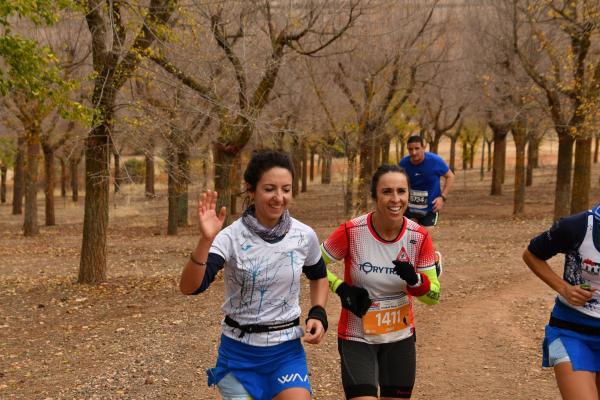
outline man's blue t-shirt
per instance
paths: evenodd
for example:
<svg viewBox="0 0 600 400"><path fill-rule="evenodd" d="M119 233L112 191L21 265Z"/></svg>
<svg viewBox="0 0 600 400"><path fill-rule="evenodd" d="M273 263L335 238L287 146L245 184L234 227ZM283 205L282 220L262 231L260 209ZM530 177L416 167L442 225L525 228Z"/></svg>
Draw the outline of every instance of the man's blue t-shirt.
<svg viewBox="0 0 600 400"><path fill-rule="evenodd" d="M410 190L409 211L413 214L419 214L424 215L433 210L433 200L441 195L440 178L448 172L449 168L443 159L435 153L425 152L423 161L417 165L411 164L409 156L404 157L399 164L407 171L410 182Z"/></svg>

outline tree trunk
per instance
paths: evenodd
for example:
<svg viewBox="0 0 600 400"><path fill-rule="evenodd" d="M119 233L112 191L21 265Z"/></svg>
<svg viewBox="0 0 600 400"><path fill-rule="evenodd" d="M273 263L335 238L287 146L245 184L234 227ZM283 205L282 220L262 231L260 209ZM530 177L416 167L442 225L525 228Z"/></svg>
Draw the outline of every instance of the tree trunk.
<svg viewBox="0 0 600 400"><path fill-rule="evenodd" d="M521 121L516 121L513 125L512 131L515 144L516 152L515 177L514 184L513 215L521 215L524 213L525 195L525 147L527 143L527 131L525 122Z"/></svg>
<svg viewBox="0 0 600 400"><path fill-rule="evenodd" d="M177 156L178 170L177 189L178 193L177 200L177 221L178 227L184 227L188 226L189 185L191 182L190 172L189 150L179 149Z"/></svg>
<svg viewBox="0 0 600 400"><path fill-rule="evenodd" d="M78 283L95 284L106 281L106 247L107 243L106 233L109 217L110 159L111 148L109 135L112 129L110 122L113 116L111 112L106 112L102 122L93 129L88 137L85 152L85 190L83 234Z"/></svg>
<svg viewBox="0 0 600 400"><path fill-rule="evenodd" d="M240 196L240 193L242 181L242 161L241 152L234 158L234 166L232 169L230 178L231 180L231 185L232 189L230 210L229 211L232 216L237 214L238 205L237 201Z"/></svg>
<svg viewBox="0 0 600 400"><path fill-rule="evenodd" d="M598 163L598 158L600 143L600 136L597 132L594 136L594 153L593 160L594 164L597 163Z"/></svg>
<svg viewBox="0 0 600 400"><path fill-rule="evenodd" d="M400 159L404 158L406 149L406 145L405 141L401 141L400 144ZM400 161L399 159L398 162Z"/></svg>
<svg viewBox="0 0 600 400"><path fill-rule="evenodd" d="M1 167L0 165L0 203L4 204L5 202L6 204L6 194L7 188L6 184L7 176L7 167L6 165L2 165Z"/></svg>
<svg viewBox="0 0 600 400"><path fill-rule="evenodd" d="M61 168L60 172L61 172L60 176L61 176L60 180L61 188L61 198L66 199L66 189L68 177L67 178L66 164L65 159L61 157L59 161L60 161L60 168Z"/></svg>
<svg viewBox="0 0 600 400"><path fill-rule="evenodd" d="M468 166L468 159L467 155L468 151L468 145L465 139L462 144L462 168L463 170L467 170Z"/></svg>
<svg viewBox="0 0 600 400"><path fill-rule="evenodd" d="M307 154L307 149L306 140L304 139L302 140L301 151L301 192L306 192L307 190L308 167L307 163L308 159Z"/></svg>
<svg viewBox="0 0 600 400"><path fill-rule="evenodd" d="M113 152L114 160L114 193L118 193L120 190L120 186L122 179L121 179L120 158L120 154L116 151Z"/></svg>
<svg viewBox="0 0 600 400"><path fill-rule="evenodd" d="M385 135L382 139L381 148L381 164L389 164L389 156L391 144L391 138L389 135Z"/></svg>
<svg viewBox="0 0 600 400"><path fill-rule="evenodd" d="M72 196L72 201L76 203L78 200L78 182L79 184L78 175L78 168L79 160L74 159L76 158L71 158L70 163L69 161L70 167L71 186Z"/></svg>
<svg viewBox="0 0 600 400"><path fill-rule="evenodd" d="M169 142L167 151L168 193L168 206L167 229L167 235L176 235L178 230L179 224L180 188L180 182L182 179L182 173L180 169L181 165L178 159L178 153L174 144L170 143Z"/></svg>
<svg viewBox="0 0 600 400"><path fill-rule="evenodd" d="M469 169L473 169L474 167L474 163L476 152L476 142L472 142L474 143L469 143Z"/></svg>
<svg viewBox="0 0 600 400"><path fill-rule="evenodd" d="M230 201L231 197L230 172L233 166L235 158L240 150L230 149L217 142L215 142L213 146L214 164L214 174L215 190L219 194L217 203L216 212L218 213L222 207L226 207L227 211L226 220L224 226L231 224L231 206Z"/></svg>
<svg viewBox="0 0 600 400"><path fill-rule="evenodd" d="M528 140L527 157L527 167L526 186L531 186L533 181L533 169L538 168L539 162L539 146L540 140L534 135L530 135Z"/></svg>
<svg viewBox="0 0 600 400"><path fill-rule="evenodd" d="M315 161L315 151L316 153L314 146L311 146L310 149L310 158L309 177L309 178L312 183L314 179Z"/></svg>
<svg viewBox="0 0 600 400"><path fill-rule="evenodd" d="M559 143L557 167L554 206L554 221L569 215L571 207L570 208L571 180L572 174L573 138L568 133L560 134L559 132Z"/></svg>
<svg viewBox="0 0 600 400"><path fill-rule="evenodd" d="M322 151L318 153L317 164L316 171L318 171L322 176L322 164L323 158L322 153L323 155Z"/></svg>
<svg viewBox="0 0 600 400"><path fill-rule="evenodd" d="M178 230L177 215L177 165L176 155L174 150L170 148L167 158L168 186L168 208L167 231L167 235L176 235Z"/></svg>
<svg viewBox="0 0 600 400"><path fill-rule="evenodd" d="M298 136L295 134L292 135L291 158L293 164L294 170L294 176L292 184L292 193L293 197L297 197L300 192L300 186L302 165L302 161L301 146Z"/></svg>
<svg viewBox="0 0 600 400"><path fill-rule="evenodd" d="M37 202L38 180L38 172L39 164L38 159L40 151L40 134L39 127L29 127L27 130L27 159L25 169L25 208L23 230L25 236L33 236L39 234L39 227L37 217Z"/></svg>
<svg viewBox="0 0 600 400"><path fill-rule="evenodd" d="M490 172L492 168L493 159L492 152L492 141L488 141L487 144L487 153L488 157L487 164L487 172Z"/></svg>
<svg viewBox="0 0 600 400"><path fill-rule="evenodd" d="M324 184L329 184L331 183L332 175L332 156L329 150L328 150L324 153L322 153L322 166L321 183Z"/></svg>
<svg viewBox="0 0 600 400"><path fill-rule="evenodd" d="M167 235L177 235L177 190L176 165L175 156L173 155L167 158L168 165L167 170L167 205Z"/></svg>
<svg viewBox="0 0 600 400"><path fill-rule="evenodd" d="M495 125L490 125L493 131L494 152L493 159L491 195L502 195L502 188L503 178L505 174L506 144L506 138L510 128L506 125Z"/></svg>
<svg viewBox="0 0 600 400"><path fill-rule="evenodd" d="M56 225L55 216L54 191L55 187L55 179L54 156L54 150L51 146L45 145L43 147L45 178L45 226L52 226Z"/></svg>
<svg viewBox="0 0 600 400"><path fill-rule="evenodd" d="M348 167L346 179L346 185L344 195L344 214L348 219L352 216L353 210L353 190L354 176L356 165L356 151L352 151L347 154Z"/></svg>
<svg viewBox="0 0 600 400"><path fill-rule="evenodd" d="M371 171L373 171L377 169L380 164L381 166L381 154L379 142L375 136L376 135L372 135L371 142L371 149L372 160Z"/></svg>
<svg viewBox="0 0 600 400"><path fill-rule="evenodd" d="M484 173L485 157L486 141L484 140L482 140L482 151L481 155L480 172L480 180L481 182L484 178Z"/></svg>
<svg viewBox="0 0 600 400"><path fill-rule="evenodd" d="M13 192L12 215L19 215L23 213L24 184L25 152L25 139L23 135L19 135L17 142L17 149L15 155L13 182Z"/></svg>
<svg viewBox="0 0 600 400"><path fill-rule="evenodd" d="M368 201L370 189L370 182L373 171L372 167L373 147L369 145L371 142L372 131L371 133L368 127L360 134L360 139L359 146L360 150L359 169L359 177L357 199L357 212L360 213L366 212L368 205Z"/></svg>
<svg viewBox="0 0 600 400"><path fill-rule="evenodd" d="M438 153L439 143L441 138L441 134L434 132L433 140L430 143L430 152L433 153L437 154Z"/></svg>
<svg viewBox="0 0 600 400"><path fill-rule="evenodd" d="M145 156L145 196L148 200L155 197L155 171L154 154L150 153L146 153Z"/></svg>
<svg viewBox="0 0 600 400"><path fill-rule="evenodd" d="M591 178L592 154L592 137L590 136L586 138L577 138L575 145L575 159L573 177L573 184L571 196L571 208L570 213L573 214L588 210L590 200Z"/></svg>
<svg viewBox="0 0 600 400"><path fill-rule="evenodd" d="M456 148L457 137L458 136L451 136L450 138L451 142L450 153L450 164L449 168L453 171L455 171Z"/></svg>
<svg viewBox="0 0 600 400"><path fill-rule="evenodd" d="M395 155L396 163L399 163L401 159L400 158L400 141L397 137L395 141Z"/></svg>

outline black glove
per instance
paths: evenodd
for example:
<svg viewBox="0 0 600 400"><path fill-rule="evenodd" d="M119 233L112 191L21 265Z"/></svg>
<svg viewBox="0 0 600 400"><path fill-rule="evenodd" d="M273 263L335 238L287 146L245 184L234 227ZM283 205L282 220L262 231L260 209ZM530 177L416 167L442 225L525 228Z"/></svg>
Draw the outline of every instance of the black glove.
<svg viewBox="0 0 600 400"><path fill-rule="evenodd" d="M368 291L366 289L349 285L344 282L339 285L336 291L341 300L342 307L349 310L358 317L360 318L366 314L372 303L372 301L369 297Z"/></svg>
<svg viewBox="0 0 600 400"><path fill-rule="evenodd" d="M393 262L394 266L394 272L402 278L408 285L412 286L416 285L419 281L418 275L413 266L410 262L394 260Z"/></svg>

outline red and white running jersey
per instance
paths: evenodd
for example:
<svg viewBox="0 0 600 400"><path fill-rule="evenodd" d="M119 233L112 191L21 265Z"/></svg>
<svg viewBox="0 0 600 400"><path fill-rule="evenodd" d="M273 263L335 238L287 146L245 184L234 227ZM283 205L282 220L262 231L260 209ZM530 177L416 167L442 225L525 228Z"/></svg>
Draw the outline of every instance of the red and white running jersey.
<svg viewBox="0 0 600 400"><path fill-rule="evenodd" d="M406 282L394 272L393 260L410 261L419 273L435 267L435 254L431 238L427 230L415 222L405 217L403 229L395 240L387 241L381 238L374 229L371 220L372 212L355 218L339 226L321 246L325 253L332 260L344 260L344 281L349 284L366 289L375 305L389 303L390 298L395 300L404 311L397 311L398 318L402 314L403 323L393 323L394 313L392 319L388 319L388 327L393 327L393 331L386 330L385 334L365 335L363 323L366 318L359 318L343 307L338 325L338 336L344 339L372 343L383 343L401 340L412 335L414 330L413 297L406 293Z"/></svg>

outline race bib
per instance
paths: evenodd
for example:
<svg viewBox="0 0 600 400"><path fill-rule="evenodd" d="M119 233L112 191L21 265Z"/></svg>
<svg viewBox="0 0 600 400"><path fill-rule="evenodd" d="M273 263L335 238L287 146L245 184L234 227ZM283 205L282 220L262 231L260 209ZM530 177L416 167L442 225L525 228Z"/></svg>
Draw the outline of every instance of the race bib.
<svg viewBox="0 0 600 400"><path fill-rule="evenodd" d="M421 190L414 190L410 189L409 206L413 212L413 209L420 210L426 210L428 206L428 192Z"/></svg>
<svg viewBox="0 0 600 400"><path fill-rule="evenodd" d="M410 318L410 306L407 295L403 295L375 299L368 311L362 319L363 323L363 328L365 335L384 335L388 333L402 330L409 327L411 323Z"/></svg>

